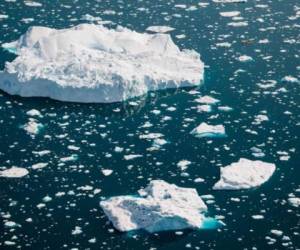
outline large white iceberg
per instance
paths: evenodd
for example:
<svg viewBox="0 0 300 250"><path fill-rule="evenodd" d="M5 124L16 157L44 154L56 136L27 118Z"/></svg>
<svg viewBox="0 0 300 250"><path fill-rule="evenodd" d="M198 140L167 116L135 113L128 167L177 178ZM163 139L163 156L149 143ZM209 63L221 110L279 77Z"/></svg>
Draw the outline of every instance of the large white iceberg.
<svg viewBox="0 0 300 250"><path fill-rule="evenodd" d="M32 27L15 42L3 44L2 47L9 51L17 54L17 58L11 62L7 62L4 70L0 72L0 88L10 94L28 97L35 96L48 97L63 101L86 102L97 102L106 103L122 101L133 97L142 95L151 90L199 85L203 81L204 65L198 53L193 50L180 50L174 43L169 34L154 34L140 33L121 27L110 29L100 25L88 24L83 24L65 29L55 29L44 27Z"/></svg>
<svg viewBox="0 0 300 250"><path fill-rule="evenodd" d="M213 187L213 189L218 190L230 190L247 189L257 187L268 181L273 174L276 168L275 164L258 161L254 161L242 158L237 162L233 163L225 167L221 167L220 179Z"/></svg>
<svg viewBox="0 0 300 250"><path fill-rule="evenodd" d="M178 187L174 184L170 184L162 180L154 180L144 189L139 190L139 196L116 196L100 202L100 205L116 229L120 231L128 231L142 229L151 233L155 232L171 230L191 229L200 228L207 223L207 219L204 214L207 210L207 206L199 196L196 189ZM214 220L213 224L217 222Z"/></svg>

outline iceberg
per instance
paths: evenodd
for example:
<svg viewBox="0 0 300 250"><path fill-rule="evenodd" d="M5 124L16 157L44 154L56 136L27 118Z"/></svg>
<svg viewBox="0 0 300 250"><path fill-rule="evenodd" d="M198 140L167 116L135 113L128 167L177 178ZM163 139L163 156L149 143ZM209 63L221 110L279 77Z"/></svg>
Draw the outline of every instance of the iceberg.
<svg viewBox="0 0 300 250"><path fill-rule="evenodd" d="M104 103L119 102L134 97L143 95L148 92L161 89L193 86L202 84L204 74L204 65L198 53L193 50L180 50L173 41L169 34L158 34L139 33L119 26L115 29L109 29L101 25L89 24L81 24L74 27L63 29L54 29L45 27L33 26L15 42L2 44L3 48L18 55L12 62L6 62L4 70L0 72L0 89L10 94L26 97L31 97L35 96L46 97L62 101L90 103Z"/></svg>
<svg viewBox="0 0 300 250"><path fill-rule="evenodd" d="M164 231L188 229L207 228L212 227L215 222L215 229L220 222L214 219L210 220L204 215L207 210L207 206L197 193L196 189L190 188L182 188L172 184L170 184L162 180L152 180L147 187L138 191L139 196L132 196L128 195L112 197L106 200L100 202L100 205L115 228L122 232L136 230L144 230L150 233Z"/></svg>
<svg viewBox="0 0 300 250"><path fill-rule="evenodd" d="M226 134L225 129L223 125L210 125L204 122L202 123L191 131L190 134L194 135L196 137L201 138L206 137L210 138L221 137L226 137Z"/></svg>
<svg viewBox="0 0 300 250"><path fill-rule="evenodd" d="M221 167L220 179L213 187L214 190L232 190L247 189L257 187L268 181L273 174L276 168L275 164L258 161L254 161L242 158L237 162L233 163L225 167Z"/></svg>

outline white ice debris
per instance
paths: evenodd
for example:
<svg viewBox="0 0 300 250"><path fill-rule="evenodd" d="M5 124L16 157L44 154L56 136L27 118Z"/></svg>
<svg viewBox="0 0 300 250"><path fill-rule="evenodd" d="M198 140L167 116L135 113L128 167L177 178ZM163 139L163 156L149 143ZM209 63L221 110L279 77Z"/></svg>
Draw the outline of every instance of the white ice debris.
<svg viewBox="0 0 300 250"><path fill-rule="evenodd" d="M196 99L195 101L202 104L215 104L219 102L219 100L210 96L203 96L201 97Z"/></svg>
<svg viewBox="0 0 300 250"><path fill-rule="evenodd" d="M291 206L296 207L300 207L300 198L294 197L290 197L292 198L288 198L288 201Z"/></svg>
<svg viewBox="0 0 300 250"><path fill-rule="evenodd" d="M82 24L77 26L65 29L56 29L35 26L31 28L15 42L3 44L2 47L17 54L17 58L11 62L7 62L4 71L0 71L0 88L8 93L25 97L36 96L48 97L64 101L87 102L101 102L105 103L121 101L137 96L143 95L150 90L200 85L203 80L204 66L198 53L193 50L180 50L174 43L170 35L160 33L156 34L140 33L119 26L115 29L109 29L101 25L89 24Z"/></svg>
<svg viewBox="0 0 300 250"><path fill-rule="evenodd" d="M178 187L174 184L170 184L162 180L154 180L144 189L139 190L139 196L116 196L100 202L100 205L114 226L116 228L120 231L128 231L132 230L143 229L151 233L160 231L173 230L179 230L187 228L200 228L205 219L204 213L207 209L207 207L203 201L198 195L196 189Z"/></svg>
<svg viewBox="0 0 300 250"><path fill-rule="evenodd" d="M10 168L5 170L0 171L0 177L15 178L20 178L25 176L29 173L27 169L18 167L14 167L14 166Z"/></svg>
<svg viewBox="0 0 300 250"><path fill-rule="evenodd" d="M238 11L229 11L225 12L220 12L219 14L223 17L234 17L240 15L240 12Z"/></svg>
<svg viewBox="0 0 300 250"><path fill-rule="evenodd" d="M282 81L285 82L296 83L300 83L300 80L298 78L291 76L286 76L282 78Z"/></svg>
<svg viewBox="0 0 300 250"><path fill-rule="evenodd" d="M149 31L157 33L166 33L174 30L174 28L167 26L151 26L147 28L146 31Z"/></svg>
<svg viewBox="0 0 300 250"><path fill-rule="evenodd" d="M38 134L43 127L43 125L36 120L32 118L30 118L28 122L29 123L26 123L23 127L26 132L33 137L34 136Z"/></svg>
<svg viewBox="0 0 300 250"><path fill-rule="evenodd" d="M233 163L225 167L221 167L220 172L220 179L213 187L213 189L218 190L224 189L225 190L230 190L247 189L260 186L264 183L269 180L269 179L273 174L276 168L275 164L258 161L254 161L242 158L237 162Z"/></svg>
<svg viewBox="0 0 300 250"><path fill-rule="evenodd" d="M245 55L241 55L243 56L239 56L238 59L240 62L248 62L253 61L253 58L249 56Z"/></svg>
<svg viewBox="0 0 300 250"><path fill-rule="evenodd" d="M104 176L108 176L112 174L113 172L113 170L109 169L102 169L101 171Z"/></svg>
<svg viewBox="0 0 300 250"><path fill-rule="evenodd" d="M213 138L214 137L222 137L226 136L225 127L222 125L210 125L204 122L202 123L191 131L190 133L196 137L200 138L205 137Z"/></svg>
<svg viewBox="0 0 300 250"><path fill-rule="evenodd" d="M26 114L30 116L36 116L41 117L42 116L40 112L41 111L39 111L35 109L32 109L26 112Z"/></svg>

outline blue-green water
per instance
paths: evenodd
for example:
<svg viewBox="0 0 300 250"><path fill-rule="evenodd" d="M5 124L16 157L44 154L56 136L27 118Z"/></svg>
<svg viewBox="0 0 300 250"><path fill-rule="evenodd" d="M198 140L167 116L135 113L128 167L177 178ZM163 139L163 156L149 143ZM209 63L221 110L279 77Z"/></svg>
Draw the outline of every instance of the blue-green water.
<svg viewBox="0 0 300 250"><path fill-rule="evenodd" d="M300 249L300 209L289 205L286 200L291 196L300 197L299 114L300 84L280 80L289 75L300 79L299 42L299 2L295 0L283 1L250 1L240 4L219 4L209 1L206 7L199 6L197 1L42 1L41 7L29 7L21 1L7 2L3 0L0 4L0 14L7 14L8 18L0 19L0 43L14 41L32 25L39 25L60 28L78 24L82 15L89 14L142 32L150 25L166 25L176 28L170 35L181 48L196 49L207 66L205 84L194 92L188 89L161 91L136 99L138 106L122 103L105 105L63 103L41 98L27 98L13 97L1 92L0 99L0 165L4 168L14 166L25 167L30 171L29 175L19 179L0 178L0 249L141 249ZM199 195L211 194L215 198L208 203L210 216L218 215L226 225L218 230L185 231L181 236L172 232L131 237L115 231L99 207L100 198L116 195L131 194L148 183L150 179L162 179L180 186L197 188ZM277 170L270 180L259 188L246 191L213 191L212 187L219 177L219 168L236 161L241 157L255 159L253 147L260 148L264 155L261 159L276 164ZM227 138L195 138L189 132L202 122L225 125ZM45 126L37 136L31 138L22 127L29 119L26 112L32 109L38 109L43 116L37 120ZM203 95L209 95L221 100L211 113L198 113L195 99ZM151 151L152 142L138 137L149 132L161 133L169 143L162 146L159 150ZM240 17L249 25L241 27L230 26L231 18L220 16L220 11L241 11ZM13 60L14 56L3 49L0 53L0 67L3 68L5 61ZM176 164L184 158L192 163L184 174ZM243 63L237 60L240 55L250 55L254 61ZM255 122L255 117L260 114L268 115L269 121ZM9 220L21 225L13 228L4 227L4 222ZM222 105L233 107L233 112L223 112L217 108ZM37 163L48 163L47 167L37 170L30 167ZM132 160L125 160L123 155L138 154L143 156ZM100 169L113 169L111 176L104 176ZM283 231L283 236L277 236L270 232L274 229ZM71 234L76 226L81 227L82 234ZM65 162L61 159L75 154L72 161ZM216 44L228 42L232 47L221 47ZM48 195L53 199L44 203L43 198ZM115 152L115 146L124 148L122 152ZM205 182L195 183L197 177L203 178ZM254 219L252 215L262 215L263 219ZM183 34L187 36L181 40L175 36ZM84 191L86 185L91 186L92 190ZM176 4L185 4L184 8L175 7ZM14 242L15 246L8 246L7 241ZM45 155L36 153L48 149ZM68 146L80 147L77 151ZM101 188L100 194L94 191Z"/></svg>

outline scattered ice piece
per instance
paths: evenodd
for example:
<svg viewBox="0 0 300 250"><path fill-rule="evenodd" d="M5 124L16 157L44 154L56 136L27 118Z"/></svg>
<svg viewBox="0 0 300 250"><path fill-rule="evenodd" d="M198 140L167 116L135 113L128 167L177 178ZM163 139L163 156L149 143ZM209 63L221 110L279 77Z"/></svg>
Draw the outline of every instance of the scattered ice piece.
<svg viewBox="0 0 300 250"><path fill-rule="evenodd" d="M288 202L291 206L296 207L300 207L300 198L292 197L293 198L288 198Z"/></svg>
<svg viewBox="0 0 300 250"><path fill-rule="evenodd" d="M13 221L6 221L4 224L5 227L7 227L11 228L19 226L20 225Z"/></svg>
<svg viewBox="0 0 300 250"><path fill-rule="evenodd" d="M206 219L204 214L207 210L207 207L203 201L198 195L196 189L179 187L161 180L152 180L148 186L144 189L139 190L139 196L128 196L130 195L112 197L106 200L100 202L100 205L116 229L120 231L127 231L143 229L151 233L170 230L180 230L188 228L194 229L197 228L201 228L205 225Z"/></svg>
<svg viewBox="0 0 300 250"><path fill-rule="evenodd" d="M29 173L27 169L18 167L14 167L14 166L10 168L5 170L0 171L0 177L15 178L20 178L25 176Z"/></svg>
<svg viewBox="0 0 300 250"><path fill-rule="evenodd" d="M264 219L264 216L262 215L252 215L252 218L256 220L259 220Z"/></svg>
<svg viewBox="0 0 300 250"><path fill-rule="evenodd" d="M177 166L182 170L180 171L185 171L191 163L190 161L186 160L180 160L177 164Z"/></svg>
<svg viewBox="0 0 300 250"><path fill-rule="evenodd" d="M37 163L31 166L33 167L30 168L34 169L34 170L43 168L47 166L49 164L47 163Z"/></svg>
<svg viewBox="0 0 300 250"><path fill-rule="evenodd" d="M81 227L77 226L76 225L74 230L72 230L72 235L77 235L82 233L82 231Z"/></svg>
<svg viewBox="0 0 300 250"><path fill-rule="evenodd" d="M273 229L272 231L271 229L271 233L277 236L282 236L283 234L284 233L280 230Z"/></svg>
<svg viewBox="0 0 300 250"><path fill-rule="evenodd" d="M42 116L40 112L41 111L39 111L35 109L32 109L26 112L26 114L30 116L36 116L41 117Z"/></svg>
<svg viewBox="0 0 300 250"><path fill-rule="evenodd" d="M219 100L210 96L206 96L208 95L204 96L203 96L195 100L196 102L206 104L215 104L219 102Z"/></svg>
<svg viewBox="0 0 300 250"><path fill-rule="evenodd" d="M80 150L80 147L75 146L73 145L69 145L68 148L69 150L73 150L76 151Z"/></svg>
<svg viewBox="0 0 300 250"><path fill-rule="evenodd" d="M245 55L241 55L243 56L239 56L238 59L240 62L248 62L253 61L253 58L249 56Z"/></svg>
<svg viewBox="0 0 300 250"><path fill-rule="evenodd" d="M33 137L39 133L43 127L43 125L35 120L36 119L30 118L27 124L23 125L25 126L23 127L26 132Z"/></svg>
<svg viewBox="0 0 300 250"><path fill-rule="evenodd" d="M149 31L157 33L165 33L175 30L174 28L167 26L151 26L147 28L146 31Z"/></svg>
<svg viewBox="0 0 300 250"><path fill-rule="evenodd" d="M197 127L193 129L190 133L196 137L200 138L205 137L211 138L220 137L225 137L226 135L225 129L223 125L210 125L204 122Z"/></svg>
<svg viewBox="0 0 300 250"><path fill-rule="evenodd" d="M220 12L219 14L223 17L234 17L240 15L240 12L238 11L228 11L224 12Z"/></svg>
<svg viewBox="0 0 300 250"><path fill-rule="evenodd" d="M211 112L212 110L212 109L211 105L201 105L197 106L197 111L200 112Z"/></svg>
<svg viewBox="0 0 300 250"><path fill-rule="evenodd" d="M142 157L142 155L138 154L131 154L129 155L124 155L124 159L127 160L133 160L133 159Z"/></svg>
<svg viewBox="0 0 300 250"><path fill-rule="evenodd" d="M48 202L52 201L52 198L51 197L47 195L47 197L46 195L43 199L42 198L43 202Z"/></svg>
<svg viewBox="0 0 300 250"><path fill-rule="evenodd" d="M227 24L228 26L235 27L243 27L248 26L248 22L244 21L240 22L231 22Z"/></svg>
<svg viewBox="0 0 300 250"><path fill-rule="evenodd" d="M204 70L204 64L200 59L200 55L195 50L180 50L173 41L169 34L157 34L139 33L119 26L115 29L109 29L101 25L89 24L81 24L74 27L63 29L55 29L33 26L17 41L3 44L2 47L17 54L17 58L11 62L7 62L4 71L0 71L0 88L10 94L27 97L34 96L48 97L63 101L86 102L91 103L95 102L106 103L122 101L137 96L144 95L147 91L152 90L200 85L203 80Z"/></svg>
<svg viewBox="0 0 300 250"><path fill-rule="evenodd" d="M225 167L221 167L220 172L220 179L213 187L213 189L218 190L230 190L247 189L260 186L264 183L269 180L269 179L273 174L276 168L275 164L258 161L253 161L243 158L242 157L239 161Z"/></svg>
<svg viewBox="0 0 300 250"><path fill-rule="evenodd" d="M193 180L195 181L193 182L198 183L204 182L206 181L202 178L199 177Z"/></svg>
<svg viewBox="0 0 300 250"><path fill-rule="evenodd" d="M109 169L102 169L101 172L102 172L104 176L108 176L112 174L113 172L113 170Z"/></svg>
<svg viewBox="0 0 300 250"><path fill-rule="evenodd" d="M248 1L246 0L213 0L213 2L218 3L244 3Z"/></svg>
<svg viewBox="0 0 300 250"><path fill-rule="evenodd" d="M220 106L219 105L218 110L226 112L229 112L233 110L234 109L228 106Z"/></svg>
<svg viewBox="0 0 300 250"><path fill-rule="evenodd" d="M282 78L282 81L285 82L296 83L300 83L300 80L298 78L291 76L286 76Z"/></svg>

